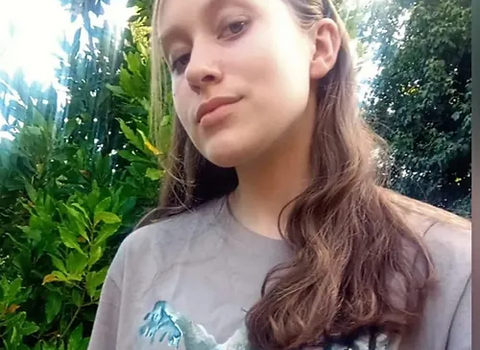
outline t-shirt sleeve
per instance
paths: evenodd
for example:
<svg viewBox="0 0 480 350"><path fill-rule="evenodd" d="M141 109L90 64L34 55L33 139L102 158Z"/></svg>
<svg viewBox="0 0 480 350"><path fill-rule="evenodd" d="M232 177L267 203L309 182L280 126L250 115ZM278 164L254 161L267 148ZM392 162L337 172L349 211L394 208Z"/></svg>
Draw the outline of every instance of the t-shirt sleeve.
<svg viewBox="0 0 480 350"><path fill-rule="evenodd" d="M446 350L472 350L472 303L471 276L466 285L454 315L449 334L448 346Z"/></svg>
<svg viewBox="0 0 480 350"><path fill-rule="evenodd" d="M93 328L88 348L88 350L115 350L117 346L117 341L119 318L122 292L120 288L123 274L123 246L122 244L111 264L103 285L99 303L96 314Z"/></svg>

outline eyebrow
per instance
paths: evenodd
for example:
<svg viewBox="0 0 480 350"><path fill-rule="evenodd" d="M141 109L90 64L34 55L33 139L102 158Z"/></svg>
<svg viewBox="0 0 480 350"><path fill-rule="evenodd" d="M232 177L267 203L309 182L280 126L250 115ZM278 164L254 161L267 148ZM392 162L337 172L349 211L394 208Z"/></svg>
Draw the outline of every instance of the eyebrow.
<svg viewBox="0 0 480 350"><path fill-rule="evenodd" d="M164 55L167 51L168 46L170 46L170 42L172 38L178 35L181 36L186 36L186 31L181 25L175 24L166 29L159 37L159 42ZM204 18L208 17L213 12L217 11L226 4L237 3L242 1L238 0L209 0L201 9L200 17Z"/></svg>

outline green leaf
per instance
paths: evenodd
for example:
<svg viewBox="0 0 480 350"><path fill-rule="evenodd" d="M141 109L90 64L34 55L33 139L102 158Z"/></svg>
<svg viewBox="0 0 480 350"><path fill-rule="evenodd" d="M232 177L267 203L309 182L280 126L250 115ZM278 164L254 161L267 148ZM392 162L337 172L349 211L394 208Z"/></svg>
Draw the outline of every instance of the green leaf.
<svg viewBox="0 0 480 350"><path fill-rule="evenodd" d="M44 277L42 285L46 285L45 284L54 282L59 281L67 283L70 283L69 279L67 278L66 274L63 273L59 271L53 271L52 273L47 275Z"/></svg>
<svg viewBox="0 0 480 350"><path fill-rule="evenodd" d="M26 181L24 182L25 188L29 197L32 202L35 202L37 198L37 192L33 187L31 184Z"/></svg>
<svg viewBox="0 0 480 350"><path fill-rule="evenodd" d="M71 120L70 118L66 124L65 123L64 130L64 136L67 138L71 136L73 132L77 127L78 126L77 122L73 117Z"/></svg>
<svg viewBox="0 0 480 350"><path fill-rule="evenodd" d="M67 268L69 276L71 274L75 276L80 276L86 267L87 266L88 258L84 255L77 252L71 252L68 254L67 261Z"/></svg>
<svg viewBox="0 0 480 350"><path fill-rule="evenodd" d="M146 172L146 177L147 177L153 181L156 181L162 178L164 174L165 173L161 170L160 169L148 168Z"/></svg>
<svg viewBox="0 0 480 350"><path fill-rule="evenodd" d="M107 239L117 232L121 224L119 223L115 223L117 224L105 224L100 231L94 242L95 245L99 245L106 241Z"/></svg>
<svg viewBox="0 0 480 350"><path fill-rule="evenodd" d="M7 327L7 328L12 327L15 325L21 325L25 322L26 316L26 312L22 311L14 316L7 319L3 324L3 325Z"/></svg>
<svg viewBox="0 0 480 350"><path fill-rule="evenodd" d="M21 289L21 285L22 281L21 278L17 278L12 282L10 283L8 293L11 296L15 296L19 293Z"/></svg>
<svg viewBox="0 0 480 350"><path fill-rule="evenodd" d="M137 198L133 197L129 197L129 198L123 201L122 202L120 208L118 209L118 213L123 216L130 212L136 205L137 201Z"/></svg>
<svg viewBox="0 0 480 350"><path fill-rule="evenodd" d="M37 243L41 240L41 234L40 230L38 230L31 227L36 225L33 224L35 218L37 218L36 216L32 216L31 219L31 226L17 226L26 236L34 242ZM13 241L19 245L22 245L15 240Z"/></svg>
<svg viewBox="0 0 480 350"><path fill-rule="evenodd" d="M70 282L67 276L59 271L54 271L53 270L52 275L56 277L61 281L68 282Z"/></svg>
<svg viewBox="0 0 480 350"><path fill-rule="evenodd" d="M31 322L28 321L23 324L22 331L21 331L23 336L27 336L32 334L36 332L40 329L35 323Z"/></svg>
<svg viewBox="0 0 480 350"><path fill-rule="evenodd" d="M110 212L100 212L95 214L95 221L94 219L95 225L102 221L108 224L110 224L121 223L121 219L115 214Z"/></svg>
<svg viewBox="0 0 480 350"><path fill-rule="evenodd" d="M129 70L133 73L138 75L139 72L141 68L142 63L141 62L141 58L139 54L140 53L129 53L126 55L126 59L128 66Z"/></svg>
<svg viewBox="0 0 480 350"><path fill-rule="evenodd" d="M136 135L132 129L130 129L122 119L117 118L118 122L119 120L120 126L122 131L126 137L133 145L139 149L143 150L143 144L140 138Z"/></svg>
<svg viewBox="0 0 480 350"><path fill-rule="evenodd" d="M12 328L10 339L10 343L12 344L16 344L19 343L20 339L19 332L18 334L17 327L14 325Z"/></svg>
<svg viewBox="0 0 480 350"><path fill-rule="evenodd" d="M89 220L89 216L85 208L83 208L80 204L76 203L72 203L71 206L76 208L82 215L80 217L80 221L83 222L84 222Z"/></svg>
<svg viewBox="0 0 480 350"><path fill-rule="evenodd" d="M54 266L59 270L64 273L66 274L67 272L67 270L62 260L53 255L50 255L50 257Z"/></svg>
<svg viewBox="0 0 480 350"><path fill-rule="evenodd" d="M102 212L107 211L111 204L111 197L104 198L101 202L96 205L95 210L95 214Z"/></svg>
<svg viewBox="0 0 480 350"><path fill-rule="evenodd" d="M83 336L83 326L81 323L71 334L69 340L67 349L70 350L80 350L81 343Z"/></svg>
<svg viewBox="0 0 480 350"><path fill-rule="evenodd" d="M69 216L69 220L73 223L75 223L78 229L78 233L86 240L89 241L89 239L85 231L89 228L88 227L87 221L89 220L86 211L79 205L75 203L71 206L74 206L80 210L78 211L73 208L66 205L63 206L66 208L67 214Z"/></svg>
<svg viewBox="0 0 480 350"><path fill-rule="evenodd" d="M137 131L140 135L144 144L147 142L149 142L149 141L145 134L142 130L138 129Z"/></svg>
<svg viewBox="0 0 480 350"><path fill-rule="evenodd" d="M45 311L47 323L50 324L58 314L60 312L62 305L62 297L58 294L54 293L49 295L45 306Z"/></svg>
<svg viewBox="0 0 480 350"><path fill-rule="evenodd" d="M5 236L9 237L11 241L21 249L23 250L25 249L29 249L27 246L21 243L13 237L10 233L6 232L5 231ZM23 228L19 227L22 231L26 233L28 237L32 239L35 243L36 243L41 239L35 240L33 238L37 235L33 235L30 229L29 230L27 226L27 231L24 231ZM37 234L37 231L36 232Z"/></svg>
<svg viewBox="0 0 480 350"><path fill-rule="evenodd" d="M82 339L79 347L79 350L88 350L88 347L90 342L90 338L88 337Z"/></svg>
<svg viewBox="0 0 480 350"><path fill-rule="evenodd" d="M91 267L102 257L103 253L102 247L99 245L92 245L90 249L90 256L88 262L88 266Z"/></svg>
<svg viewBox="0 0 480 350"><path fill-rule="evenodd" d="M69 230L65 228L61 227L59 229L60 233L60 237L63 243L66 247L71 248L76 250L80 253L84 255L86 255L85 254L80 247L78 243L75 235Z"/></svg>
<svg viewBox="0 0 480 350"><path fill-rule="evenodd" d="M122 87L118 86L115 86L110 84L106 84L107 89L111 91L114 94L112 95L120 96L120 97L125 95L125 92Z"/></svg>
<svg viewBox="0 0 480 350"><path fill-rule="evenodd" d="M87 198L87 204L90 211L93 212L100 199L100 192L97 181L95 180L94 179L92 187L92 191L90 193Z"/></svg>
<svg viewBox="0 0 480 350"><path fill-rule="evenodd" d="M130 151L123 150L118 152L118 155L127 160L131 162L136 162L155 166L155 163L150 160L143 158L130 152Z"/></svg>
<svg viewBox="0 0 480 350"><path fill-rule="evenodd" d="M72 292L72 300L75 306L80 307L83 303L83 299L81 294L78 290L74 289Z"/></svg>
<svg viewBox="0 0 480 350"><path fill-rule="evenodd" d="M106 277L108 271L108 267L104 268L98 272L93 271L89 273L86 277L86 287L87 293L92 299L94 298L97 291L97 287L99 287L104 281Z"/></svg>

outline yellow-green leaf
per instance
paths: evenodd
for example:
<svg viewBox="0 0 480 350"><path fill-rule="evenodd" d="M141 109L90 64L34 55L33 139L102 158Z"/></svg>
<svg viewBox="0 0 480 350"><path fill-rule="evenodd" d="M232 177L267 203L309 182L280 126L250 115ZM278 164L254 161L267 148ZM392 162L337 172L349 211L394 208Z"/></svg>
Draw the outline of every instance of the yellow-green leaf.
<svg viewBox="0 0 480 350"><path fill-rule="evenodd" d="M59 281L69 283L69 281L66 275L63 273L59 271L53 271L52 273L45 276L43 280L42 285L46 285L45 284Z"/></svg>
<svg viewBox="0 0 480 350"><path fill-rule="evenodd" d="M149 168L146 170L146 176L153 181L156 181L162 178L165 172L159 169Z"/></svg>
<svg viewBox="0 0 480 350"><path fill-rule="evenodd" d="M156 156L158 156L162 154L162 152L155 147L148 139L144 133L140 130L138 130L138 132L141 136L144 144L147 149Z"/></svg>
<svg viewBox="0 0 480 350"><path fill-rule="evenodd" d="M45 284L57 281L59 281L59 279L58 277L53 275L54 274L49 274L45 276L43 280L42 285L46 285Z"/></svg>
<svg viewBox="0 0 480 350"><path fill-rule="evenodd" d="M100 212L95 214L95 225L99 223L100 221L104 221L105 223L110 224L120 223L122 221L121 220L116 214L109 212Z"/></svg>
<svg viewBox="0 0 480 350"><path fill-rule="evenodd" d="M20 306L16 304L13 304L9 306L6 311L6 314L12 314L16 312Z"/></svg>

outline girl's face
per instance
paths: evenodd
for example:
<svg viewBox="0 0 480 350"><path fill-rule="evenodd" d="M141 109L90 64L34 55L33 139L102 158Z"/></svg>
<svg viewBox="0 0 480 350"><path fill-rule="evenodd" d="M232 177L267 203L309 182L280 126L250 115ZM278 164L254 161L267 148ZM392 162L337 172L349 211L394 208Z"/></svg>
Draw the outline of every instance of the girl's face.
<svg viewBox="0 0 480 350"><path fill-rule="evenodd" d="M262 155L266 151L284 142L288 142L289 131L302 129L299 125L309 124L313 120L315 99L311 89L311 80L318 77L318 69L312 68L312 60L316 55L316 43L308 33L299 26L291 9L282 0L164 0L159 11L158 30L164 55L169 65L171 73L175 108L179 119L197 149L211 162L222 167L236 167Z"/></svg>

